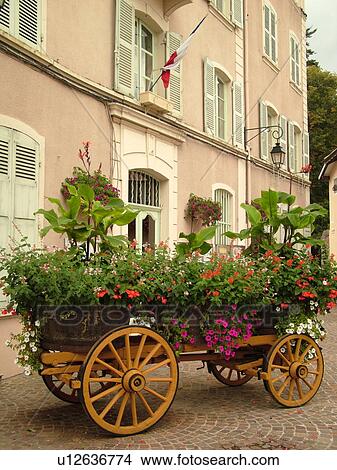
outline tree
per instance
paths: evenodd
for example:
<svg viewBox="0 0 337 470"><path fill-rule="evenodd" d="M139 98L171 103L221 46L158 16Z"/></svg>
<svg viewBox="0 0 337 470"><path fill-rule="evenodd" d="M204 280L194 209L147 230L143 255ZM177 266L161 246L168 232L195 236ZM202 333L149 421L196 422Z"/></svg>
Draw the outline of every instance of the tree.
<svg viewBox="0 0 337 470"><path fill-rule="evenodd" d="M313 29L313 27L310 27L306 29L306 52L307 66L312 65L314 65L319 66L319 65L318 61L312 58L316 53L316 52L311 49L309 41L313 35L317 32L317 28Z"/></svg>
<svg viewBox="0 0 337 470"><path fill-rule="evenodd" d="M337 147L337 74L323 70L318 65L309 65L307 68L308 82L308 102L309 122L310 144L310 160L313 167L311 175L311 202L316 202L328 208L329 202L328 186L327 182L318 180L318 176L323 164L324 157ZM317 228L317 233L321 232L328 227L328 222L323 219Z"/></svg>

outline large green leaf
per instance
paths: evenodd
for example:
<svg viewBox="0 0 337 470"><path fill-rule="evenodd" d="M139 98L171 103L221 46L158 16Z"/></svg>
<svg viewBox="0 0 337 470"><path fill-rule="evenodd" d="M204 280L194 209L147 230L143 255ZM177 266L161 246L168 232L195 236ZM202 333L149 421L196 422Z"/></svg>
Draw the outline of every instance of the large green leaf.
<svg viewBox="0 0 337 470"><path fill-rule="evenodd" d="M278 192L278 203L286 204L290 206L296 201L296 196L283 192Z"/></svg>
<svg viewBox="0 0 337 470"><path fill-rule="evenodd" d="M246 212L248 216L249 222L253 225L254 225L258 224L261 220L262 217L261 214L254 206L243 203L242 202L241 206Z"/></svg>
<svg viewBox="0 0 337 470"><path fill-rule="evenodd" d="M139 212L140 211L135 211L131 209L127 209L126 211L117 218L114 220L114 224L118 225L119 226L127 225L133 221L137 216Z"/></svg>
<svg viewBox="0 0 337 470"><path fill-rule="evenodd" d="M267 191L261 191L261 195L260 202L262 208L266 214L269 219L270 219L276 216L278 211L278 194L277 192L270 189Z"/></svg>
<svg viewBox="0 0 337 470"><path fill-rule="evenodd" d="M33 214L42 214L48 222L52 225L56 225L58 222L58 217L54 210L52 209L50 210L40 209Z"/></svg>
<svg viewBox="0 0 337 470"><path fill-rule="evenodd" d="M72 219L76 219L78 215L80 208L81 202L81 198L78 196L71 196L70 199L67 200L68 209L68 217Z"/></svg>
<svg viewBox="0 0 337 470"><path fill-rule="evenodd" d="M94 191L89 185L85 184L79 184L78 189L78 194L86 201L90 203L94 201L95 195Z"/></svg>

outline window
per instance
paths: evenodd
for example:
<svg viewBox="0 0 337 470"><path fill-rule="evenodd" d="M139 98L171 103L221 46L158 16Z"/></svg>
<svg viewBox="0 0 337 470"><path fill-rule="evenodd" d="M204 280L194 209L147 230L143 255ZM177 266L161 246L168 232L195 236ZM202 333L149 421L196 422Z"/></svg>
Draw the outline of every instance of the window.
<svg viewBox="0 0 337 470"><path fill-rule="evenodd" d="M206 58L204 65L204 124L205 132L213 136L224 140L228 143L231 143L242 148L244 139L243 136L244 123L243 100L243 86L238 82L234 82L232 88L232 82L230 78L220 66Z"/></svg>
<svg viewBox="0 0 337 470"><path fill-rule="evenodd" d="M141 92L149 90L151 85L154 60L153 53L154 55L154 38L152 32L138 19L135 20L135 48L136 66L135 77L136 97Z"/></svg>
<svg viewBox="0 0 337 470"><path fill-rule="evenodd" d="M133 0L116 0L115 46L114 51L115 60L114 75L114 89L122 94L139 99L140 93L150 89L151 81L158 77L160 68L170 56L181 45L181 36L171 31L164 32L159 24L150 15L148 10L144 11L136 10ZM181 91L182 69L182 63L178 68L171 72L170 83L165 96L173 104L174 114L180 117L182 113L182 95ZM162 88L155 86L152 92L157 93ZM136 7L142 8L141 1ZM152 70L156 70L155 75Z"/></svg>
<svg viewBox="0 0 337 470"><path fill-rule="evenodd" d="M216 136L220 138L225 139L225 111L226 107L225 98L225 84L218 75L216 77L216 132Z"/></svg>
<svg viewBox="0 0 337 470"><path fill-rule="evenodd" d="M300 85L300 52L299 43L295 37L291 35L290 40L290 44L291 66L291 81L294 83L298 86Z"/></svg>
<svg viewBox="0 0 337 470"><path fill-rule="evenodd" d="M260 127L263 128L268 128L266 127L281 125L278 112L271 104L260 101ZM260 156L263 160L270 161L270 153L275 144L275 139L273 135L274 131L278 129L276 127L271 129L261 132L260 137Z"/></svg>
<svg viewBox="0 0 337 470"><path fill-rule="evenodd" d="M0 12L0 28L17 38L23 41L32 47L39 47L41 44L41 0L6 0Z"/></svg>
<svg viewBox="0 0 337 470"><path fill-rule="evenodd" d="M224 16L229 19L235 24L240 27L243 27L243 0L210 0L210 3Z"/></svg>
<svg viewBox="0 0 337 470"><path fill-rule="evenodd" d="M160 182L150 175L141 171L129 171L129 193L128 200L139 212L135 220L128 225L128 237L130 241L136 240L139 247L154 246L159 243L160 235L161 210L160 205Z"/></svg>
<svg viewBox="0 0 337 470"><path fill-rule="evenodd" d="M275 63L277 62L277 16L274 10L270 5L265 3L264 6L264 51L267 56Z"/></svg>
<svg viewBox="0 0 337 470"><path fill-rule="evenodd" d="M214 200L220 204L222 209L222 215L221 219L218 223L215 238L215 244L217 247L226 245L230 244L230 240L222 235L227 231L232 230L232 201L233 197L230 192L224 189L216 189L214 193Z"/></svg>
<svg viewBox="0 0 337 470"><path fill-rule="evenodd" d="M295 171L300 171L302 167L302 136L301 129L295 125L294 128L294 147L295 163L294 167Z"/></svg>

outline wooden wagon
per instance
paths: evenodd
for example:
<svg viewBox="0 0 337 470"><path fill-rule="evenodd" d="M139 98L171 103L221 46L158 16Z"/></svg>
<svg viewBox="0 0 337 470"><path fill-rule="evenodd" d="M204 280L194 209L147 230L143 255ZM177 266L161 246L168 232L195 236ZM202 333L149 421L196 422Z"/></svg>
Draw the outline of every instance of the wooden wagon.
<svg viewBox="0 0 337 470"><path fill-rule="evenodd" d="M230 361L224 359L224 355L208 349L201 339L192 345L185 345L182 353L178 357L164 337L149 327L141 326L130 326L127 321L117 327L100 323L100 311L88 312L90 327L82 322L71 328L60 327L54 319L48 319L42 327L41 343L44 350L41 356L43 367L41 375L48 389L57 397L70 403L81 403L88 416L101 428L116 435L127 435L139 433L151 427L163 417L170 407L177 391L179 375L178 363L186 361L201 361L215 378L223 384L235 387L247 383L253 376L263 381L266 389L279 404L288 407L302 406L312 398L320 387L324 370L324 362L320 347L313 339L302 334L292 334L277 338L273 331L262 332L246 341L242 341L234 359Z"/></svg>

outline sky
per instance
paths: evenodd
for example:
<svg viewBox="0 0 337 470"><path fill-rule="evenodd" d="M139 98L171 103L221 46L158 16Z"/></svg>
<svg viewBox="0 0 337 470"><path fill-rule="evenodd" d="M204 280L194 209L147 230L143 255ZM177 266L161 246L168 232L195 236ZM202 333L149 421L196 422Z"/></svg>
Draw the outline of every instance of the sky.
<svg viewBox="0 0 337 470"><path fill-rule="evenodd" d="M314 58L318 61L322 68L337 73L337 0L305 0L307 17L307 27L312 26L318 30L311 39L310 42L310 48L316 52Z"/></svg>

